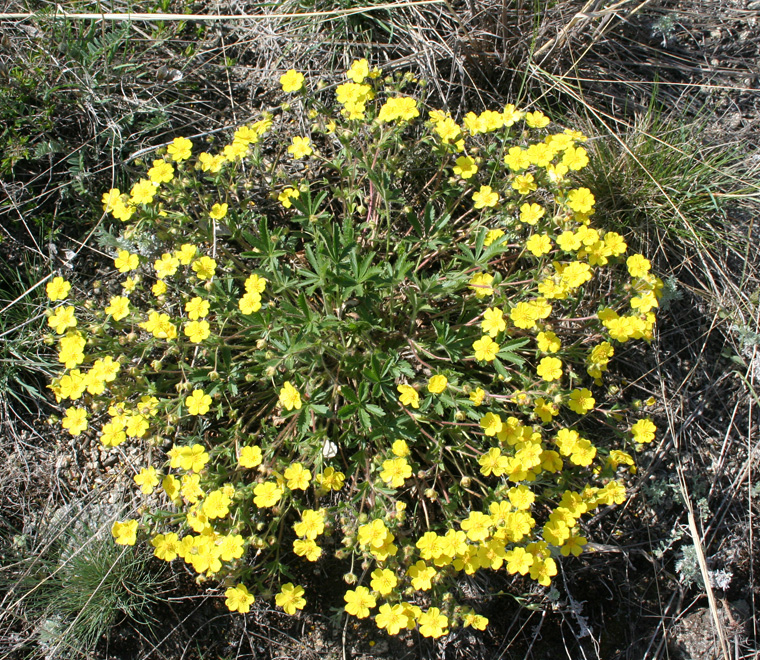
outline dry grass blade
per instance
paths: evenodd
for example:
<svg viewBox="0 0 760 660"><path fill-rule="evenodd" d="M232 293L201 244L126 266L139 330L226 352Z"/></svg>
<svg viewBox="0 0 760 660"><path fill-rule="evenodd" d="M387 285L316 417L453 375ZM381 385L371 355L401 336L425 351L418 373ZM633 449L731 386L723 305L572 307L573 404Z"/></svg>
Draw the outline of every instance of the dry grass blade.
<svg viewBox="0 0 760 660"><path fill-rule="evenodd" d="M29 12L17 13L0 13L0 20L25 20L39 18L62 20L111 21L132 21L147 22L170 21L208 21L212 22L246 20L266 20L316 18L349 16L375 11L420 5L442 4L445 0L414 0L407 2L403 2L364 6L347 9L340 9L311 12L278 13L270 14L188 14L123 12L119 13L76 13L68 12L57 6L54 14L42 14Z"/></svg>

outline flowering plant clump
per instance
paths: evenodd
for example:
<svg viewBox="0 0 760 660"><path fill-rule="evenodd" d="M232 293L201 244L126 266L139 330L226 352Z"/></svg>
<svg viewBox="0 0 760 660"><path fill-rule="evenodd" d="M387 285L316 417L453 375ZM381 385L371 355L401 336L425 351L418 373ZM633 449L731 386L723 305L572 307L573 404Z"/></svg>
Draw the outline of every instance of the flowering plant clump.
<svg viewBox="0 0 760 660"><path fill-rule="evenodd" d="M407 75L384 78L360 59L332 94L292 70L280 78L291 102L236 131L232 141L212 153L183 137L158 154L129 192L112 189L103 195L104 210L115 219L113 275L117 288L101 308L70 301L68 283L57 277L47 287L63 373L50 386L66 409L62 425L71 434L93 433L109 449L130 442L144 449L142 465L130 464L137 494L144 499L142 518L114 522L115 543L149 542L159 559L189 564L201 579L225 578L220 594L231 611L247 612L256 597L268 598L290 615L307 606L310 586L295 584L299 568L313 562L350 561L344 611L394 634L417 627L423 636L440 637L457 625L485 628L488 620L458 602L457 575L499 570L549 586L561 557L584 551L583 518L626 499L625 474L635 471L633 453L656 437L650 419L629 420L630 406L608 394L603 381L621 343L651 340L661 284L644 255L629 253L623 236L594 226L594 194L573 184L574 173L588 164L584 135L555 127L541 111L525 112L514 107L465 116L462 122L424 103L424 84Z"/></svg>

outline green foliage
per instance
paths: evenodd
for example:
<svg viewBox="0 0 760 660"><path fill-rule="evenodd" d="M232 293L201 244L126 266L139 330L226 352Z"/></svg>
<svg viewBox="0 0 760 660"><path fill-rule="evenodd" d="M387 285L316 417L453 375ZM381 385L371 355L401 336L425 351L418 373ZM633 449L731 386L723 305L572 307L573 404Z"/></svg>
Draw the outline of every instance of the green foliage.
<svg viewBox="0 0 760 660"><path fill-rule="evenodd" d="M146 456L133 478L148 499L144 518L115 522L111 531L118 545L130 546L147 533L158 557L170 562L180 557L201 576L228 576L227 607L246 612L256 594L269 595L281 584L274 602L291 615L305 606L304 587L292 583L310 562L350 559L357 572L347 573L346 612L363 619L381 600L375 623L392 634L417 624L422 635L439 638L452 625L484 626L486 621L458 603L457 575L502 568L549 586L558 558L583 551L582 518L599 507L623 502L630 455L655 437L655 425L645 418L629 426L627 403L609 396L603 381L619 343L651 339L662 283L643 254L628 255L623 235L593 228L594 194L574 182L588 162L582 133L551 129L548 116L513 108L467 115L461 125L444 112L424 106L424 86L405 74L383 77L358 60L333 95L308 90L301 75L291 70L280 81L293 102L236 131L233 140L215 153L199 153L188 139L177 138L127 194L116 188L103 194L104 209L119 223L103 241L115 256L110 299L101 306L68 302L62 281L47 292L58 303L48 322L59 337L59 360L67 370L51 384L58 399L72 401L61 424L74 437L92 428L106 447L138 442Z"/></svg>

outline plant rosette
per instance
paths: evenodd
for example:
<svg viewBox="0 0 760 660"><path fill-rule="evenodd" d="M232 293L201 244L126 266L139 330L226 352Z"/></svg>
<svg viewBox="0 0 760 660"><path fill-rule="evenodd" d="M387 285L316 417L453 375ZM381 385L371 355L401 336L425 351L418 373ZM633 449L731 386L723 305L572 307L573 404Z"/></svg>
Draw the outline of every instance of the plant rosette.
<svg viewBox="0 0 760 660"><path fill-rule="evenodd" d="M424 86L407 74L383 78L360 60L331 94L290 71L282 82L293 102L238 129L230 142L209 153L187 138L174 139L126 194L115 188L103 194L104 210L118 222L102 242L113 254L114 295L100 307L73 300L64 281L50 283L50 327L57 335L62 372L50 388L67 407L62 424L70 434L93 433L109 448L129 442L144 448L145 464L130 467L145 515L113 524L114 542L130 545L147 538L160 560L188 563L201 579L223 579L228 609L246 613L256 597L276 593L275 604L291 615L307 605L309 590L290 581L310 563L334 561L361 568L360 576L348 571L345 611L393 634L416 627L425 636L440 637L459 624L485 628L486 619L459 603L458 576L496 570L549 587L561 557L582 553L584 517L626 500L626 477L635 470L633 453L655 438L655 425L647 418L630 423L635 408L608 394L604 381L621 343L652 340L661 285L643 254L628 254L624 236L593 226L594 193L573 185L573 175L588 163L583 134L555 127L543 113L507 107L457 120L424 104Z"/></svg>

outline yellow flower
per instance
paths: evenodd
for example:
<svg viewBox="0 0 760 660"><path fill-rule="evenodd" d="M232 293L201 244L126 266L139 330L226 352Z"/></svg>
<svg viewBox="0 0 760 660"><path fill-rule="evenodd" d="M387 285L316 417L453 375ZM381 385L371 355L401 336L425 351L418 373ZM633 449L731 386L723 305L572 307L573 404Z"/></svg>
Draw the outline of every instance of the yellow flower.
<svg viewBox="0 0 760 660"><path fill-rule="evenodd" d="M479 190L473 194L472 198L475 203L473 208L480 209L490 207L495 207L499 201L499 196L497 192L493 191L490 186L484 185Z"/></svg>
<svg viewBox="0 0 760 660"><path fill-rule="evenodd" d="M534 256L539 257L551 251L552 245L550 237L546 234L532 234L526 242L526 247Z"/></svg>
<svg viewBox="0 0 760 660"><path fill-rule="evenodd" d="M77 327L77 320L75 316L75 308L72 306L67 306L65 307L59 307L52 316L48 317L48 325L55 330L57 334L64 334L67 329Z"/></svg>
<svg viewBox="0 0 760 660"><path fill-rule="evenodd" d="M166 293L167 289L166 283L162 280L158 280L151 288L151 290L154 296L159 297Z"/></svg>
<svg viewBox="0 0 760 660"><path fill-rule="evenodd" d="M209 311L210 305L209 301L205 300L198 296L196 296L185 304L185 310L188 314L188 318L193 321L204 318L206 317Z"/></svg>
<svg viewBox="0 0 760 660"><path fill-rule="evenodd" d="M510 148L507 155L504 156L504 162L511 170L516 172L522 170L527 169L531 163L526 151L517 146Z"/></svg>
<svg viewBox="0 0 760 660"><path fill-rule="evenodd" d="M375 619L377 627L381 629L385 629L390 635L396 635L402 628L406 628L409 622L405 609L402 605L398 604L392 606L388 603L383 603L380 607Z"/></svg>
<svg viewBox="0 0 760 660"><path fill-rule="evenodd" d="M152 493L159 482L159 481L155 467L149 465L149 467L141 469L140 472L133 477L134 482L141 487L142 493L147 495Z"/></svg>
<svg viewBox="0 0 760 660"><path fill-rule="evenodd" d="M251 274L245 281L244 285L246 292L251 293L256 293L260 294L264 292L267 283L267 279L260 276L256 274Z"/></svg>
<svg viewBox="0 0 760 660"><path fill-rule="evenodd" d="M287 410L300 409L302 405L300 394L292 384L288 381L286 381L280 391L279 396L279 403Z"/></svg>
<svg viewBox="0 0 760 660"><path fill-rule="evenodd" d="M561 341L553 331L541 331L536 337L538 349L542 352L549 353L554 353L559 351L561 347Z"/></svg>
<svg viewBox="0 0 760 660"><path fill-rule="evenodd" d="M203 501L202 510L203 514L209 519L223 518L227 516L229 512L229 506L231 503L231 498L222 490L212 490Z"/></svg>
<svg viewBox="0 0 760 660"><path fill-rule="evenodd" d="M391 447L392 453L396 456L402 458L407 458L410 454L410 450L405 440L401 439L396 439L393 443Z"/></svg>
<svg viewBox="0 0 760 660"><path fill-rule="evenodd" d="M524 114L522 111L517 110L513 104L506 104L502 113L504 118L504 125L507 127L511 127L516 122L523 118Z"/></svg>
<svg viewBox="0 0 760 660"><path fill-rule="evenodd" d="M407 384L399 384L396 389L400 394L399 400L403 406L410 406L413 408L419 408L419 394L413 387Z"/></svg>
<svg viewBox="0 0 760 660"><path fill-rule="evenodd" d="M156 184L170 182L174 177L174 169L170 163L168 163L162 159L153 160L152 166L148 171L148 176L151 182L156 183Z"/></svg>
<svg viewBox="0 0 760 660"><path fill-rule="evenodd" d="M657 428L650 419L645 418L637 421L631 428L631 432L634 440L640 443L649 443L654 440Z"/></svg>
<svg viewBox="0 0 760 660"><path fill-rule="evenodd" d="M226 599L225 604L231 612L247 613L250 611L250 606L255 600L253 595L251 595L246 586L242 584L227 589L225 593Z"/></svg>
<svg viewBox="0 0 760 660"><path fill-rule="evenodd" d="M275 482L264 482L254 486L254 504L260 508L266 508L271 507L278 503L282 497L283 491Z"/></svg>
<svg viewBox="0 0 760 660"><path fill-rule="evenodd" d="M137 268L139 264L139 257L135 254L131 254L126 250L119 250L117 256L114 260L114 265L120 273L125 273Z"/></svg>
<svg viewBox="0 0 760 660"><path fill-rule="evenodd" d="M261 303L261 297L259 293L253 292L247 292L238 300L238 306L242 314L247 315L251 314L260 310L262 306Z"/></svg>
<svg viewBox="0 0 760 660"><path fill-rule="evenodd" d="M491 286L494 277L487 273L476 273L470 280L468 286L474 290L477 298L483 298L493 294L493 289Z"/></svg>
<svg viewBox="0 0 760 660"><path fill-rule="evenodd" d="M180 162L189 159L192 154L192 143L189 139L182 137L176 137L167 148L167 152L174 162Z"/></svg>
<svg viewBox="0 0 760 660"><path fill-rule="evenodd" d="M475 613L474 611L470 610L464 614L462 622L464 627L473 627L474 629L484 631L488 625L489 621L487 617Z"/></svg>
<svg viewBox="0 0 760 660"><path fill-rule="evenodd" d="M469 400L473 403L474 406L480 406L482 403L485 395L485 391L479 387L474 391L470 392L469 396Z"/></svg>
<svg viewBox="0 0 760 660"><path fill-rule="evenodd" d="M176 272L179 266L179 259L170 253L163 253L160 259L159 259L154 262L154 268L158 278L162 279L173 276Z"/></svg>
<svg viewBox="0 0 760 660"><path fill-rule="evenodd" d="M477 174L478 168L473 158L466 156L461 156L456 159L456 164L453 169L454 174L460 176L464 179L468 179Z"/></svg>
<svg viewBox="0 0 760 660"><path fill-rule="evenodd" d="M189 265L195 256L197 252L197 247L192 244L183 244L179 249L174 251L174 256L177 257L181 265Z"/></svg>
<svg viewBox="0 0 760 660"><path fill-rule="evenodd" d="M87 415L87 409L71 407L66 410L65 416L62 421L62 427L68 430L72 436L77 436L88 428Z"/></svg>
<svg viewBox="0 0 760 660"><path fill-rule="evenodd" d="M122 545L134 545L136 541L136 535L138 524L138 520L128 520L123 522L118 521L114 521L111 530L115 543Z"/></svg>
<svg viewBox="0 0 760 660"><path fill-rule="evenodd" d="M588 165L589 160L585 148L579 147L569 146L565 152L561 161L568 169L576 171L581 169Z"/></svg>
<svg viewBox="0 0 760 660"><path fill-rule="evenodd" d="M344 599L346 603L345 610L347 613L362 619L369 616L369 609L376 607L376 600L367 587L363 586L359 586L356 590L349 590L344 595Z"/></svg>
<svg viewBox="0 0 760 660"><path fill-rule="evenodd" d="M331 467L327 467L322 474L316 475L316 480L321 488L327 491L331 490L338 491L343 487L345 479L345 475Z"/></svg>
<svg viewBox="0 0 760 660"><path fill-rule="evenodd" d="M283 585L280 592L275 597L276 605L282 607L287 614L293 615L298 610L303 609L307 601L302 597L304 593L304 588L300 586L295 586L291 582Z"/></svg>
<svg viewBox="0 0 760 660"><path fill-rule="evenodd" d="M436 576L437 572L435 568L427 565L424 561L420 560L409 568L407 573L411 579L412 586L416 589L422 591L430 590L432 587L432 579Z"/></svg>
<svg viewBox="0 0 760 660"><path fill-rule="evenodd" d="M504 318L502 310L497 308L487 308L484 313L482 322L481 323L481 329L493 338L506 329L506 322Z"/></svg>
<svg viewBox="0 0 760 660"><path fill-rule="evenodd" d="M526 575L530 569L535 560L533 555L525 550L525 548L518 546L507 552L505 558L507 562L506 570L511 574L519 573L522 575Z"/></svg>
<svg viewBox="0 0 760 660"><path fill-rule="evenodd" d="M559 414L559 408L552 402L547 402L544 398L540 397L534 401L534 413L540 418L543 423L550 423L553 417Z"/></svg>
<svg viewBox="0 0 760 660"><path fill-rule="evenodd" d="M532 174L529 173L524 175L520 175L515 178L512 183L512 188L514 189L522 195L525 195L533 191L537 190L537 185Z"/></svg>
<svg viewBox="0 0 760 660"><path fill-rule="evenodd" d="M103 194L101 200L103 204L103 208L105 212L113 212L118 207L123 206L120 189L116 188L113 188Z"/></svg>
<svg viewBox="0 0 760 660"><path fill-rule="evenodd" d="M62 277L56 277L46 285L46 291L48 299L52 301L63 300L67 297L72 285Z"/></svg>
<svg viewBox="0 0 760 660"><path fill-rule="evenodd" d="M594 409L595 400L591 395L591 391L586 388L576 389L571 392L568 402L568 407L576 413L582 415Z"/></svg>
<svg viewBox="0 0 760 660"><path fill-rule="evenodd" d="M520 222L531 225L535 225L541 217L545 216L545 209L537 203L525 203L520 208L520 216L519 218Z"/></svg>
<svg viewBox="0 0 760 660"><path fill-rule="evenodd" d="M204 415L209 411L212 401L211 397L203 392L201 389L195 389L190 396L185 399L185 404L188 408L189 415Z"/></svg>
<svg viewBox="0 0 760 660"><path fill-rule="evenodd" d="M296 136L292 138L292 143L287 150L290 155L295 159L299 159L305 156L309 156L314 152L310 144L310 138Z"/></svg>
<svg viewBox="0 0 760 660"><path fill-rule="evenodd" d="M535 580L540 584L544 586L549 586L551 583L551 577L557 574L556 562L551 557L543 560L534 561L530 568L530 577Z"/></svg>
<svg viewBox="0 0 760 660"><path fill-rule="evenodd" d="M503 425L500 415L489 412L480 419L480 425L486 436L494 436L501 432Z"/></svg>
<svg viewBox="0 0 760 660"><path fill-rule="evenodd" d="M154 555L158 558L164 561L171 562L178 556L177 551L179 543L178 537L176 533L171 533L167 534L158 534L151 540L151 544L154 548Z"/></svg>
<svg viewBox="0 0 760 660"><path fill-rule="evenodd" d="M381 122L388 122L398 120L402 120L409 121L419 116L419 112L417 108L417 102L412 97L399 97L397 98L391 98L386 101L380 109L376 121Z"/></svg>
<svg viewBox="0 0 760 660"><path fill-rule="evenodd" d="M189 339L191 343L199 343L206 339L210 336L210 326L208 321L204 320L199 320L186 323L183 331Z"/></svg>
<svg viewBox="0 0 760 660"><path fill-rule="evenodd" d="M475 358L480 361L493 361L498 353L500 347L498 343L494 342L489 336L484 336L473 343L473 349L475 354Z"/></svg>
<svg viewBox="0 0 760 660"><path fill-rule="evenodd" d="M298 556L304 557L307 561L316 562L322 554L322 548L318 546L314 540L308 539L299 539L294 540L293 547L294 553Z"/></svg>
<svg viewBox="0 0 760 660"><path fill-rule="evenodd" d="M483 245L487 247L491 245L500 238L505 235L504 231L500 229L492 229L494 230L489 230L484 241Z"/></svg>
<svg viewBox="0 0 760 660"><path fill-rule="evenodd" d="M306 490L308 487L311 480L311 472L300 463L296 462L291 465L284 471L283 475L287 482L287 487L293 490Z"/></svg>
<svg viewBox="0 0 760 660"><path fill-rule="evenodd" d="M503 475L509 467L510 463L510 459L502 454L501 450L497 447L492 447L477 460L481 467L479 472L485 476L493 475L498 477Z"/></svg>
<svg viewBox="0 0 760 660"><path fill-rule="evenodd" d="M433 394L437 394L442 393L446 389L448 382L446 376L442 375L434 375L429 379L428 384L428 391Z"/></svg>
<svg viewBox="0 0 760 660"><path fill-rule="evenodd" d="M537 368L537 374L544 380L548 382L560 379L562 375L562 363L558 358L550 357L545 357L541 359Z"/></svg>
<svg viewBox="0 0 760 660"><path fill-rule="evenodd" d="M244 468L254 468L261 464L262 460L262 451L260 447L256 446L243 446L240 451L240 455L238 461L239 465Z"/></svg>
<svg viewBox="0 0 760 660"><path fill-rule="evenodd" d="M420 634L425 637L437 638L447 634L448 620L446 616L440 613L439 607L431 607L428 611L421 614L418 619Z"/></svg>
<svg viewBox="0 0 760 660"><path fill-rule="evenodd" d="M369 67L367 59L361 59L353 61L350 68L346 73L346 76L350 79L354 81L354 83L362 83L369 74Z"/></svg>
<svg viewBox="0 0 760 660"><path fill-rule="evenodd" d="M292 205L292 199L296 199L300 197L300 191L297 189L291 187L287 187L280 192L278 196L278 200L284 208L290 208Z"/></svg>
<svg viewBox="0 0 760 660"><path fill-rule="evenodd" d="M228 207L227 203L215 203L210 210L209 215L212 219L219 220L223 219L227 215Z"/></svg>
<svg viewBox="0 0 760 660"><path fill-rule="evenodd" d="M292 69L290 69L280 77L280 82L282 86L282 90L287 93L295 92L299 90L303 87L305 78L302 74Z"/></svg>
<svg viewBox="0 0 760 660"><path fill-rule="evenodd" d="M371 574L371 588L382 595L387 595L395 588L398 583L398 580L392 571L388 569L376 568Z"/></svg>
<svg viewBox="0 0 760 660"><path fill-rule="evenodd" d="M142 204L149 204L152 202L157 190L158 184L146 179L141 179L131 188L130 195L129 204L135 206Z"/></svg>
<svg viewBox="0 0 760 660"><path fill-rule="evenodd" d="M626 259L626 264L631 277L644 277L648 274L651 267L650 261L640 254L634 254Z"/></svg>
<svg viewBox="0 0 760 660"><path fill-rule="evenodd" d="M541 111L535 111L526 113L525 118L526 124L531 128L544 128L550 123L550 119L544 115Z"/></svg>
<svg viewBox="0 0 760 660"><path fill-rule="evenodd" d="M207 256L203 256L192 263L192 268L199 280L209 280L213 278L217 264L215 260Z"/></svg>
<svg viewBox="0 0 760 660"><path fill-rule="evenodd" d="M561 548L560 551L563 556L568 556L572 554L577 557L582 553L584 547L587 543L587 539L582 536L576 536L574 535L569 538Z"/></svg>
<svg viewBox="0 0 760 660"><path fill-rule="evenodd" d="M411 476L412 470L404 457L398 457L393 459L385 460L382 465L382 470L380 474L381 479L393 488L399 488L403 485L405 480Z"/></svg>
<svg viewBox="0 0 760 660"><path fill-rule="evenodd" d="M316 510L306 509L301 512L301 521L292 525L297 536L308 539L313 540L318 536L324 532L325 524L325 509Z"/></svg>
<svg viewBox="0 0 760 660"><path fill-rule="evenodd" d="M584 187L585 188L574 189L569 192L567 199L567 206L577 213L587 213L591 211L595 203L595 198L589 189Z"/></svg>

